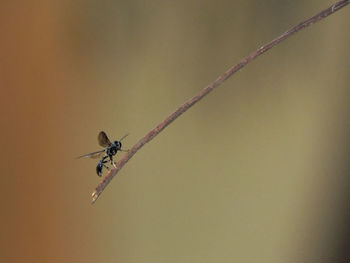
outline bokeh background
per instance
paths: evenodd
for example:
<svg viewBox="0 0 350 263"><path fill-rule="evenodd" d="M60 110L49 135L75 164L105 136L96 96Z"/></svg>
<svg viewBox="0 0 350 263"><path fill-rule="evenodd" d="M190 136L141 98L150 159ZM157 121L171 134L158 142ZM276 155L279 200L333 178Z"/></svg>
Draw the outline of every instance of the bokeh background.
<svg viewBox="0 0 350 263"><path fill-rule="evenodd" d="M297 34L260 57L183 115L133 157L113 181L94 205L90 204L91 193L100 181L95 172L96 160L75 160L76 156L98 150L97 133L103 129L114 140L129 132L130 136L124 140L125 148L129 148L186 100L194 95L242 58L288 29L332 4L329 0L246 1L183 1L39 0L34 1L0 1L0 17L1 159L1 262L304 262L349 262L350 236L350 171L349 158L350 8L346 7L330 17Z"/></svg>

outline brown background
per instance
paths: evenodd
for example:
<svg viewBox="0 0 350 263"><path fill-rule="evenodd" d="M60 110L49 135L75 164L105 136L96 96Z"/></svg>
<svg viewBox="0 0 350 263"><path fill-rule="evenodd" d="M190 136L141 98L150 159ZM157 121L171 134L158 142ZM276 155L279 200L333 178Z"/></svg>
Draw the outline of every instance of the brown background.
<svg viewBox="0 0 350 263"><path fill-rule="evenodd" d="M299 22L329 6L333 1L245 1L107 1L67 1L39 0L35 1L0 1L0 10L1 164L1 262L277 262L340 262L346 258L349 214L349 149L350 7L345 8L323 21L299 33L255 61L182 116L135 156L112 182L95 205L90 204L90 193L100 181L95 172L96 161L73 159L78 155L98 150L97 134L103 128L113 140L131 132L124 144L127 149L186 100L243 57Z"/></svg>

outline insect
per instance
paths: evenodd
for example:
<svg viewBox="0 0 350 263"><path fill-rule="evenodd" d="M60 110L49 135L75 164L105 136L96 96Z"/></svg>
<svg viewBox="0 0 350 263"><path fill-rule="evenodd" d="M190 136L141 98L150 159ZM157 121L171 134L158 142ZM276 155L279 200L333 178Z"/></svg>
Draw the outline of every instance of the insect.
<svg viewBox="0 0 350 263"><path fill-rule="evenodd" d="M110 141L108 137L104 131L101 131L98 136L98 142L100 146L105 147L105 149L87 154L77 157L78 159L86 157L95 159L100 157L103 156L101 160L99 162L96 168L96 171L98 176L102 176L103 167L104 167L108 170L110 169L107 165L108 161L116 168L113 158L117 153L119 151L127 152L127 150L123 150L121 141L129 135L129 134L124 135L120 140L117 140L113 142Z"/></svg>

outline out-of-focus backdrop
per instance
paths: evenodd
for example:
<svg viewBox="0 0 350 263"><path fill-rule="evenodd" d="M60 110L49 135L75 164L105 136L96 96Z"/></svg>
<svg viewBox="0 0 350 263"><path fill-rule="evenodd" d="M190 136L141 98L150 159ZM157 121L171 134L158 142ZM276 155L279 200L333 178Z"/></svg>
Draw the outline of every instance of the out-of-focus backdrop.
<svg viewBox="0 0 350 263"><path fill-rule="evenodd" d="M130 133L124 141L125 148L129 148L170 113L245 56L288 29L332 4L329 0L249 1L111 1L107 0L95 1L40 0L36 1L1 1L0 6L0 86L1 134L0 138L1 186L1 262L270 262L348 262L350 206L349 184L350 94L350 8L346 7L330 17L297 34L260 57L183 115L133 157L94 205L90 205L90 195L100 181L95 172L96 160L75 160L76 156L101 149L97 143L97 133L104 129L113 140Z"/></svg>

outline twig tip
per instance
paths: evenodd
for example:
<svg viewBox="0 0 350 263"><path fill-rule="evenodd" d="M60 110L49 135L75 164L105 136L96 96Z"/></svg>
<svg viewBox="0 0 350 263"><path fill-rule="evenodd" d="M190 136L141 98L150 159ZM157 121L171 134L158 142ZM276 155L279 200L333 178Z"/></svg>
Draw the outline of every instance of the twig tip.
<svg viewBox="0 0 350 263"><path fill-rule="evenodd" d="M95 190L92 194L92 199L91 203L94 204L97 199L98 199L99 195L97 191Z"/></svg>

